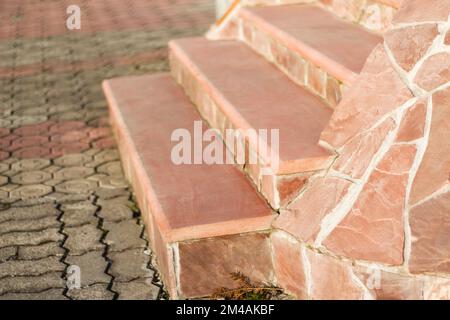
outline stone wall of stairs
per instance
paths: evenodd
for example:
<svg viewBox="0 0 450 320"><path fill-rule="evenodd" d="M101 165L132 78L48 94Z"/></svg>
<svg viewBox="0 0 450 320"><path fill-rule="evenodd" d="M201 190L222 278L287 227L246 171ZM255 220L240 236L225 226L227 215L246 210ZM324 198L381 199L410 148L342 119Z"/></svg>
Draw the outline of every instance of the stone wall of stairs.
<svg viewBox="0 0 450 320"><path fill-rule="evenodd" d="M126 175L132 184L145 219L150 240L158 257L159 268L172 298L207 296L220 287L233 285L229 273L239 270L253 279L275 283L299 299L425 299L448 298L450 287L450 210L448 170L450 147L447 141L450 98L449 2L436 0L405 0L403 6L396 0L247 1L242 2L203 38L180 39L170 43L171 76L167 74L107 80L104 86L111 110L111 120L120 149ZM227 129L279 129L280 149L276 157L259 152L261 142L270 150L272 144L245 137L228 143L226 152L235 158L237 144L249 154L256 154L257 162L238 165L176 165L170 161L172 132L180 127L194 134L194 121L203 121L204 126L216 129L215 139L222 139ZM280 166L269 174L264 170L275 161Z"/></svg>

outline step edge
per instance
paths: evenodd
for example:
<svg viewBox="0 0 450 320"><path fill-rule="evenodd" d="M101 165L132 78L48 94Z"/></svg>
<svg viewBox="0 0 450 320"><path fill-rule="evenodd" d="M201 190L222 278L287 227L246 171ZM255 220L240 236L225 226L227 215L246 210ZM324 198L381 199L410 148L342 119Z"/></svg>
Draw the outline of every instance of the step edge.
<svg viewBox="0 0 450 320"><path fill-rule="evenodd" d="M297 53L306 60L309 61L327 72L338 80L350 86L354 82L358 75L358 74L332 59L328 57L321 52L315 49L296 38L269 23L252 12L248 8L242 7L239 13L244 19L248 19L272 37L279 40L285 47Z"/></svg>
<svg viewBox="0 0 450 320"><path fill-rule="evenodd" d="M164 214L150 180L147 176L138 152L127 130L121 130L121 134L126 142L134 152L130 157L136 171L140 173L141 183L145 185L144 189L149 191L145 195L149 200L147 204L151 207L150 212L165 243L170 243L233 235L244 233L265 231L270 230L273 222L277 215L276 215L271 207L267 204L267 215L252 218L236 219L220 222L189 226L180 228L172 228ZM120 128L113 126L113 130L119 130L127 127L123 120L122 114L112 91L110 84L110 80L103 80L102 86L106 96L111 114Z"/></svg>
<svg viewBox="0 0 450 320"><path fill-rule="evenodd" d="M224 114L235 123L238 128L243 130L254 129L225 97L220 92L195 65L181 47L177 45L177 40L173 40L169 42L169 47L171 51L196 78L201 84L206 93L216 100L217 105ZM319 169L325 169L326 164L334 155L328 150L322 148L325 153L329 153L331 154L318 157L311 157L292 160L284 160L278 157L279 158L274 160L279 164L279 168L275 174L293 174L305 171L294 170L290 169L294 163L305 163L319 159L325 164L319 166ZM261 155L261 156L266 164L275 163L271 160L264 157L267 154L271 154L271 150L267 145L267 152ZM252 145L258 145L255 141ZM309 169L306 171L313 171L313 169ZM290 78L289 81L293 81Z"/></svg>

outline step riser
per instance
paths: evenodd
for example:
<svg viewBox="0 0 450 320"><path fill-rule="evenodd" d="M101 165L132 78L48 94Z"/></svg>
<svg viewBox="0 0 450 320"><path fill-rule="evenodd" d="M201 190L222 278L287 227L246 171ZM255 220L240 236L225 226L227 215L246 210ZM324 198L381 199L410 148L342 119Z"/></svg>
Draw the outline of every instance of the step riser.
<svg viewBox="0 0 450 320"><path fill-rule="evenodd" d="M258 156L258 164L251 164L247 162L243 165L238 166L250 179L260 193L275 210L286 206L293 198L297 194L302 190L303 186L307 184L308 179L315 174L320 174L324 168L328 167L328 163L324 163L319 167L311 171L299 172L292 174L263 174L262 170L266 168L266 163ZM172 76L184 89L186 94L191 100L198 110L201 115L208 123L213 128L217 129L224 138L227 129L238 130L230 120L224 113L220 107L220 103L212 93L208 92L206 88L195 75L195 71L192 71L180 57L178 53L172 48L169 55ZM250 159L249 154L257 154L257 150L252 147L247 140L235 141L233 146L226 145L236 159L236 150L235 146L245 150L246 155L245 160Z"/></svg>
<svg viewBox="0 0 450 320"><path fill-rule="evenodd" d="M285 46L286 42L273 37L263 30L263 28L253 21L243 12L241 12L239 25L241 29L238 34L238 38L246 43L254 50L265 57L269 61L273 63L284 73L296 83L307 88L316 95L324 100L331 108L335 108L340 101L343 93L347 86L349 86L354 77L353 74L349 74L348 79L340 80L313 62L310 58L300 55L296 49Z"/></svg>

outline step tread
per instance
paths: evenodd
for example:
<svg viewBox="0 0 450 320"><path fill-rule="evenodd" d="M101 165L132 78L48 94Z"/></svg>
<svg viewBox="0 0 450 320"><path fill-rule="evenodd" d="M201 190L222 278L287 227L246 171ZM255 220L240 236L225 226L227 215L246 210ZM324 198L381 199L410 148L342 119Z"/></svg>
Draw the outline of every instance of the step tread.
<svg viewBox="0 0 450 320"><path fill-rule="evenodd" d="M135 157L143 170L139 181L131 181L135 189L144 187L146 192L159 203L151 203L153 208L160 208L160 221L165 221L169 230L165 230L166 234L171 234L172 239L192 239L223 234L239 233L255 229L264 229L270 226L273 213L242 173L232 165L175 165L171 160L171 149L177 143L171 141L171 134L175 129L185 128L193 135L194 121L201 121L200 115L169 74L160 74L119 78L105 81L103 85L110 107L113 128L120 131L120 136L126 137L123 144L127 150L121 149L121 157Z"/></svg>
<svg viewBox="0 0 450 320"><path fill-rule="evenodd" d="M369 55L377 44L382 42L381 36L365 29L361 26L344 21L331 13L315 5L307 4L293 4L289 5L253 7L242 8L242 12L247 18L252 19L260 23L262 28L269 32L285 39L290 49L303 51L307 50L312 59L317 59L319 63L332 64L338 64L342 67L354 73L359 74ZM328 65L327 67L338 67Z"/></svg>
<svg viewBox="0 0 450 320"><path fill-rule="evenodd" d="M329 121L332 111L323 101L305 89L297 85L274 66L240 42L227 40L223 41L211 41L201 38L188 38L171 41L170 46L173 52L196 76L202 83L206 91L222 100L220 108L239 129L279 129L279 157L282 163L300 159L316 158L322 159L331 157L329 152L318 145L320 134Z"/></svg>

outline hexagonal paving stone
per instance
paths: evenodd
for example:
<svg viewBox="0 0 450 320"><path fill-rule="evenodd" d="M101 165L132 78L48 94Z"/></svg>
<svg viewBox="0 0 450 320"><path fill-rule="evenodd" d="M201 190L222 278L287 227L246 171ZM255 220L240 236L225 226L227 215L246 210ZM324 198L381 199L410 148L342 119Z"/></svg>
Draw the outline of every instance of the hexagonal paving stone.
<svg viewBox="0 0 450 320"><path fill-rule="evenodd" d="M99 172L108 174L112 176L122 176L123 174L121 164L119 161L115 161L113 162L109 162L98 167L97 170Z"/></svg>
<svg viewBox="0 0 450 320"><path fill-rule="evenodd" d="M88 193L94 190L97 186L97 182L91 180L87 180L77 179L79 180L74 180L66 181L54 187L57 192L68 193L83 194Z"/></svg>
<svg viewBox="0 0 450 320"><path fill-rule="evenodd" d="M11 180L14 183L24 185L37 184L42 183L46 181L51 179L51 174L47 172L43 171L30 171L26 172L22 172L19 174L12 177Z"/></svg>
<svg viewBox="0 0 450 320"><path fill-rule="evenodd" d="M54 173L54 178L57 180L62 180L60 181L68 180L72 180L77 179L84 178L90 175L94 174L94 169L85 167L79 166L75 167L71 167L62 169Z"/></svg>
<svg viewBox="0 0 450 320"><path fill-rule="evenodd" d="M68 154L54 160L54 164L64 167L80 166L92 160L92 157L86 154Z"/></svg>
<svg viewBox="0 0 450 320"><path fill-rule="evenodd" d="M11 192L11 197L14 198L24 199L39 198L44 196L52 192L52 188L50 186L46 186L41 184L37 184L35 185L30 185L22 186L12 191Z"/></svg>
<svg viewBox="0 0 450 320"><path fill-rule="evenodd" d="M36 159L24 159L17 162L13 163L11 167L13 170L20 171L27 171L40 170L50 165L50 160L44 159L40 159L34 158Z"/></svg>

